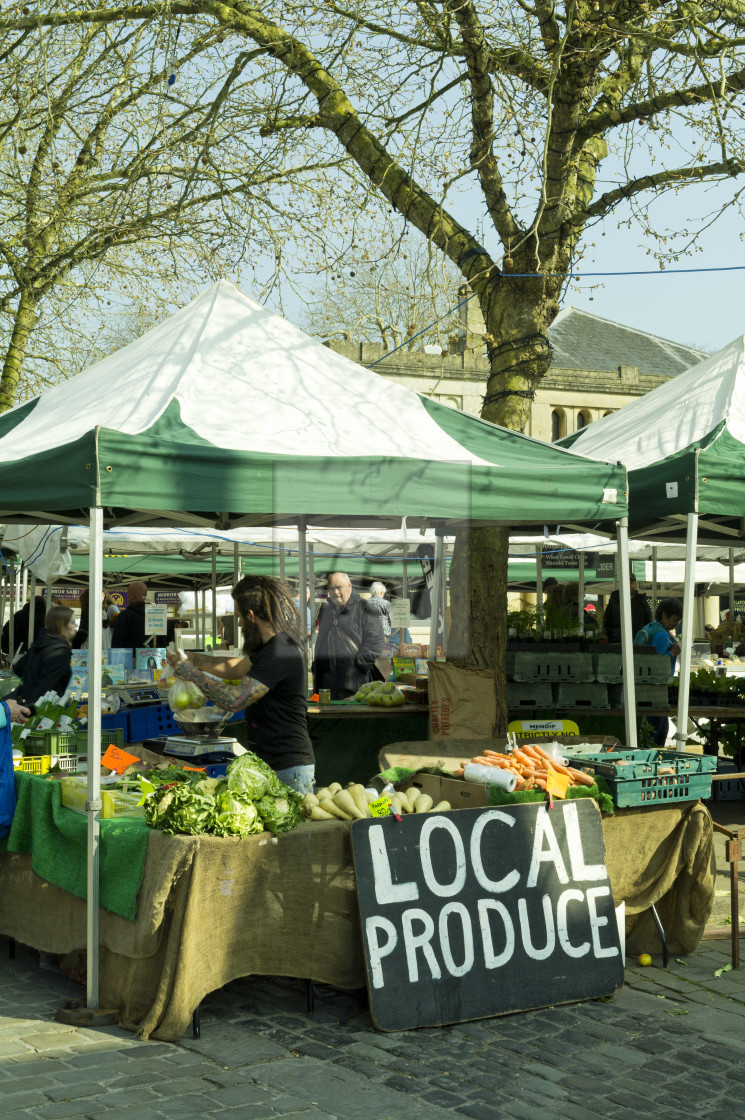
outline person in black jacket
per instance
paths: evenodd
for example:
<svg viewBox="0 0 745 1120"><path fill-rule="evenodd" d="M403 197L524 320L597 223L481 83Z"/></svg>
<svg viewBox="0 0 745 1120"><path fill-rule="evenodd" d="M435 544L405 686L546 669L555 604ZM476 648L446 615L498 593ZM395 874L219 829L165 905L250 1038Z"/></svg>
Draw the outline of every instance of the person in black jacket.
<svg viewBox="0 0 745 1120"><path fill-rule="evenodd" d="M67 607L57 605L51 607L46 616L44 627L37 637L26 655L17 664L16 669L22 681L11 696L22 704L34 704L45 692L53 691L62 696L67 688L71 674L71 644L76 632L76 627L73 611Z"/></svg>
<svg viewBox="0 0 745 1120"><path fill-rule="evenodd" d="M631 573L630 578L631 630L632 636L653 620L650 607L646 597L639 593L636 577ZM619 590L614 590L611 594L603 616L603 628L609 642L621 642L621 617L620 594Z"/></svg>
<svg viewBox="0 0 745 1120"><path fill-rule="evenodd" d="M14 628L14 640L15 650L19 650L22 645L25 650L29 648L29 640L28 633L29 629L30 601L24 604L13 616ZM34 630L32 638L32 642L44 628L46 608L43 596L35 596ZM0 645L4 653L9 653L10 624L8 620L3 627Z"/></svg>
<svg viewBox="0 0 745 1120"><path fill-rule="evenodd" d="M136 581L127 588L128 605L117 617L113 631L111 644L112 648L128 648L134 650L145 646L145 612L147 592L147 585L142 581Z"/></svg>
<svg viewBox="0 0 745 1120"><path fill-rule="evenodd" d="M343 699L352 695L364 684L372 679L376 659L383 653L385 642L380 613L354 590L349 575L339 571L330 575L327 587L329 600L321 608L318 619L318 630L313 667L313 689L330 688L332 699Z"/></svg>

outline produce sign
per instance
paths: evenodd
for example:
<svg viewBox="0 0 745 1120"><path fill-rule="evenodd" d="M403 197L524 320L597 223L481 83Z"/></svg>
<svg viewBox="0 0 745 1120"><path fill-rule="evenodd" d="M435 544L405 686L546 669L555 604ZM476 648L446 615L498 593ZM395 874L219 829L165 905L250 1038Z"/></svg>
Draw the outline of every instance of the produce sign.
<svg viewBox="0 0 745 1120"><path fill-rule="evenodd" d="M592 800L559 802L552 811L542 803L413 815L395 819L357 821L351 832L372 1018L377 1028L390 1031L451 1023L612 994L623 982L623 965L611 887L604 861L604 845L599 812Z"/></svg>

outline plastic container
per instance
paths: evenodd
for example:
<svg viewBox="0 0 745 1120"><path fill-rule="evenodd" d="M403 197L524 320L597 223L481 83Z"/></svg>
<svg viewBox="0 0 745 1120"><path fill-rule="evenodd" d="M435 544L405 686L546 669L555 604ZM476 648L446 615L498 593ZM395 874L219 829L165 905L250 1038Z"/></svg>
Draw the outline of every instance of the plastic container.
<svg viewBox="0 0 745 1120"><path fill-rule="evenodd" d="M488 766L476 763L468 763L464 769L464 778L466 782L485 785L496 786L511 794L514 790L517 782L517 777L515 773L497 766Z"/></svg>
<svg viewBox="0 0 745 1120"><path fill-rule="evenodd" d="M106 790L102 788L101 793L102 808L100 814L101 819L109 819L126 816L141 817L145 814L143 807L139 805L142 795L135 793L130 793L112 789ZM80 813L86 813L87 789L87 778L71 776L60 780L61 794L61 801L64 806Z"/></svg>

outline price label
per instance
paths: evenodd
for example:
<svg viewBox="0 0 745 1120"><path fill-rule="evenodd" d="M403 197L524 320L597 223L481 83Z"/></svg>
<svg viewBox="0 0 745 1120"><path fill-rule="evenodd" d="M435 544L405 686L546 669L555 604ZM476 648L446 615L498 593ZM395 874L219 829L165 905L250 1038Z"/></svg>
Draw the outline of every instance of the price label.
<svg viewBox="0 0 745 1120"><path fill-rule="evenodd" d="M547 791L550 796L559 799L565 799L569 783L569 776L561 773L549 767L547 783Z"/></svg>
<svg viewBox="0 0 745 1120"><path fill-rule="evenodd" d="M370 813L372 817L384 817L389 816L391 804L391 798L385 795L369 804Z"/></svg>
<svg viewBox="0 0 745 1120"><path fill-rule="evenodd" d="M138 757L130 754L115 745L110 744L101 759L101 765L119 774L123 773L132 763L141 761Z"/></svg>
<svg viewBox="0 0 745 1120"><path fill-rule="evenodd" d="M397 629L403 628L408 630L410 623L410 600L407 598L397 598L391 600L391 622L392 628Z"/></svg>
<svg viewBox="0 0 745 1120"><path fill-rule="evenodd" d="M145 634L157 634L166 633L167 625L167 607L164 605L151 605L147 604L145 608Z"/></svg>

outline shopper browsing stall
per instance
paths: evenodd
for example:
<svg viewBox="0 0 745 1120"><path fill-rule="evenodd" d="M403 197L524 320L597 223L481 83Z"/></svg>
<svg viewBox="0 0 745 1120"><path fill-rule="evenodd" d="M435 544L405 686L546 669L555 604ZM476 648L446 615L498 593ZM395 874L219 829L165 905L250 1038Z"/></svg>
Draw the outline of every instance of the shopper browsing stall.
<svg viewBox="0 0 745 1120"><path fill-rule="evenodd" d="M659 654L669 656L671 664L671 675L675 673L676 659L682 648L674 632L682 620L683 606L679 599L664 599L657 606L654 621L641 628L635 636L634 646L653 646ZM667 716L650 717L648 721L654 730L654 742L659 746L665 746L669 729L669 721Z"/></svg>
<svg viewBox="0 0 745 1120"><path fill-rule="evenodd" d="M334 571L328 580L328 600L319 613L318 630L313 667L314 689L329 688L332 700L353 696L362 685L372 680L376 661L383 653L385 642L380 614L376 608L354 591L348 573Z"/></svg>
<svg viewBox="0 0 745 1120"><path fill-rule="evenodd" d="M195 682L204 694L216 704L230 711L246 710L249 747L276 771L281 781L302 794L313 791L315 762L307 725L307 669L301 651L304 641L302 625L290 588L269 577L249 576L241 580L232 591L237 616L243 632L243 658L224 658L197 653L169 653L168 659L178 677ZM240 679L237 685L220 682Z"/></svg>
<svg viewBox="0 0 745 1120"><path fill-rule="evenodd" d="M67 607L55 605L50 608L45 619L45 624L26 655L17 663L16 672L21 676L21 682L12 695L22 703L31 704L47 692L53 691L61 695L65 692L71 675L71 658L72 642L76 633L76 628L73 611Z"/></svg>

